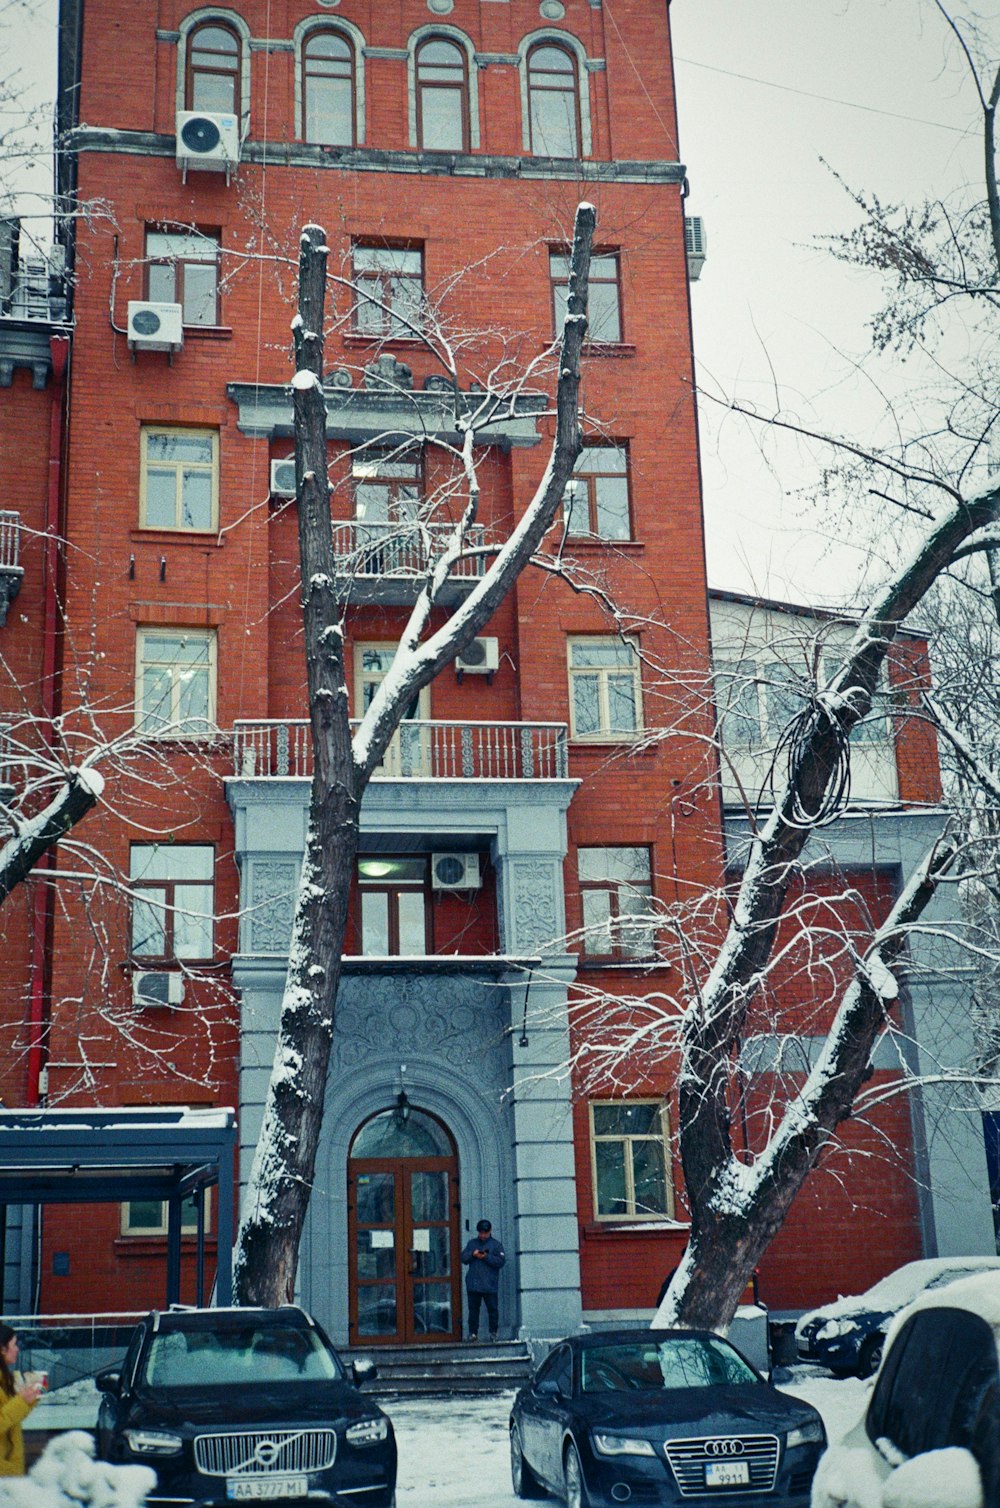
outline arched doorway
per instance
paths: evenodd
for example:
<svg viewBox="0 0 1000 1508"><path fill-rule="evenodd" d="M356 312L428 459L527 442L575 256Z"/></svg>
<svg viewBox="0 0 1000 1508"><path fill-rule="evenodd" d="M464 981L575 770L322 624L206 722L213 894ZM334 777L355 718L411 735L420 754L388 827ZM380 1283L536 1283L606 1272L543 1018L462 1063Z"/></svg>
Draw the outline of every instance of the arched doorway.
<svg viewBox="0 0 1000 1508"><path fill-rule="evenodd" d="M348 1162L348 1197L350 1272L350 1339L352 1345L452 1342L460 1337L462 1316L459 1277L459 1237L458 1160L453 1140L441 1121L409 1105L402 1096L400 1106L377 1113L360 1127L351 1144Z"/></svg>

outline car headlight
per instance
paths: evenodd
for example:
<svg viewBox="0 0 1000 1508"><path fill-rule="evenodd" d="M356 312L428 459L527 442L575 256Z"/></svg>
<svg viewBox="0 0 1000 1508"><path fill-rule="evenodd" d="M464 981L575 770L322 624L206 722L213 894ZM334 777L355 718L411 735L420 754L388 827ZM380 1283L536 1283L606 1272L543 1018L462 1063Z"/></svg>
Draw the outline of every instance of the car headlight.
<svg viewBox="0 0 1000 1508"><path fill-rule="evenodd" d="M592 1437L595 1448L599 1453L609 1456L635 1455L650 1456L655 1455L654 1447L648 1440L636 1437L630 1437L594 1432Z"/></svg>
<svg viewBox="0 0 1000 1508"><path fill-rule="evenodd" d="M825 1429L820 1419L813 1419L790 1431L786 1438L786 1448L790 1449L799 1446L811 1443L825 1443Z"/></svg>
<svg viewBox="0 0 1000 1508"><path fill-rule="evenodd" d="M388 1420L384 1417L377 1417L359 1421L349 1426L345 1433L345 1438L350 1444L360 1446L375 1444L386 1440L388 1433Z"/></svg>
<svg viewBox="0 0 1000 1508"><path fill-rule="evenodd" d="M163 1431L137 1428L124 1431L124 1436L132 1452L136 1454L162 1456L176 1454L182 1449L183 1441L179 1436Z"/></svg>

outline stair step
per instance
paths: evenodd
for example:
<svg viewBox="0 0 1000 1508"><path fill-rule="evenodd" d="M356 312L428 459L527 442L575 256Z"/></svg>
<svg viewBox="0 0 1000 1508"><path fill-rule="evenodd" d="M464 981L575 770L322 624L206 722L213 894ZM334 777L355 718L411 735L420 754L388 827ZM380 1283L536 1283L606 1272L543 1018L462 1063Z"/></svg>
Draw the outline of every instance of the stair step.
<svg viewBox="0 0 1000 1508"><path fill-rule="evenodd" d="M378 1378L366 1387L366 1394L380 1398L399 1396L437 1396L498 1393L514 1390L530 1376L532 1355L524 1342L502 1341L493 1344L451 1343L440 1345L351 1347L341 1353L347 1364L362 1357L373 1360L378 1369Z"/></svg>

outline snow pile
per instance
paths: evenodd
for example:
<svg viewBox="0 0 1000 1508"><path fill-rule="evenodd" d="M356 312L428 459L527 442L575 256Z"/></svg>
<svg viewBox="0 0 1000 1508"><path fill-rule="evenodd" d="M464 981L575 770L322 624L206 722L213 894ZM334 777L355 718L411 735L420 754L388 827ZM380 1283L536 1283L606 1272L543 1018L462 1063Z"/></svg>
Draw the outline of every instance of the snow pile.
<svg viewBox="0 0 1000 1508"><path fill-rule="evenodd" d="M115 1466L94 1460L95 1445L91 1435L82 1431L71 1431L54 1437L26 1477L0 1479L0 1508L140 1508L156 1481L155 1472L146 1466Z"/></svg>
<svg viewBox="0 0 1000 1508"><path fill-rule="evenodd" d="M894 1470L885 1483L882 1500L885 1508L939 1508L946 1503L949 1508L982 1508L983 1497L980 1473L974 1458L967 1450L949 1448L924 1453Z"/></svg>
<svg viewBox="0 0 1000 1508"><path fill-rule="evenodd" d="M843 1296L802 1316L795 1327L798 1334L811 1319L821 1317L826 1320L854 1315L859 1312L894 1313L917 1298L934 1280L946 1273L971 1274L980 1271L997 1273L1000 1269L1000 1257L950 1257L918 1260L901 1266L860 1295Z"/></svg>
<svg viewBox="0 0 1000 1508"><path fill-rule="evenodd" d="M846 1503L855 1508L883 1508L883 1483L870 1453L863 1449L831 1448L821 1459L813 1482L811 1508L841 1508Z"/></svg>

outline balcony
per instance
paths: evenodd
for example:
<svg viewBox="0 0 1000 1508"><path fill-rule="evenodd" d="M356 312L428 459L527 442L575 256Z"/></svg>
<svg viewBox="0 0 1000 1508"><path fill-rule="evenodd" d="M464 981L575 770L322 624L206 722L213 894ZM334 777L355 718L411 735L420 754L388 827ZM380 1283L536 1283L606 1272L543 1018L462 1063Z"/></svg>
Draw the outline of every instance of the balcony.
<svg viewBox="0 0 1000 1508"><path fill-rule="evenodd" d="M333 546L339 586L355 602L405 605L413 601L431 566L441 554L453 531L450 524L350 521L333 523ZM443 605L454 605L470 592L485 572L485 557L480 555L456 560L438 599ZM482 528L473 528L468 535L468 546L474 549L482 546L484 539Z"/></svg>
<svg viewBox="0 0 1000 1508"><path fill-rule="evenodd" d="M374 778L460 781L566 780L568 772L568 729L564 723L528 723L464 722L444 720L407 720L402 724ZM240 721L234 723L235 775L241 778L312 778L312 753L309 723L305 720Z"/></svg>
<svg viewBox="0 0 1000 1508"><path fill-rule="evenodd" d="M20 514L15 511L0 511L0 628L4 625L10 605L20 590L24 572L19 560L21 528Z"/></svg>

